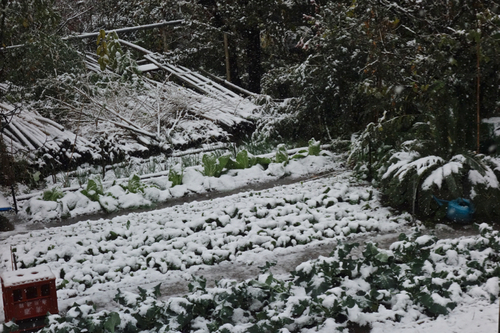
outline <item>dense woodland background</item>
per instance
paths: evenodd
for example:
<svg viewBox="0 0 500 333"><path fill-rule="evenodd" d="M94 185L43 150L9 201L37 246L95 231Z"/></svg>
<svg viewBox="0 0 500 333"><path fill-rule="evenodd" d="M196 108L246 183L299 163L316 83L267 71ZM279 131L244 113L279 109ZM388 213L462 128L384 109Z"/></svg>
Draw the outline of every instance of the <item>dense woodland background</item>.
<svg viewBox="0 0 500 333"><path fill-rule="evenodd" d="M40 114L64 122L66 105L77 105L81 97L70 87L82 85L85 69L81 54L87 52L96 53L96 40L62 40L65 36L175 20L184 20L184 24L123 34L120 38L131 41L155 52L163 53L171 62L226 78L235 84L279 102L266 106L270 116L258 124L253 139L304 142L315 136L316 140L349 139L356 133L349 161L367 179L380 182L391 203L426 212L430 211L432 192L447 197L483 197L488 214L499 214L498 186L499 162L495 159L497 138L494 125L483 124L482 119L500 116L500 5L495 1L434 0L430 1L340 0L202 0L194 1L150 0L69 1L65 0L1 0L0 39L4 48L0 54L0 81L4 88L0 93L0 100L15 102L30 100L37 103ZM128 50L126 55L106 63L127 81L134 81L134 50ZM226 65L224 35L228 40L229 69ZM443 181L436 181L436 170L440 170ZM477 170L481 179L473 178Z"/></svg>

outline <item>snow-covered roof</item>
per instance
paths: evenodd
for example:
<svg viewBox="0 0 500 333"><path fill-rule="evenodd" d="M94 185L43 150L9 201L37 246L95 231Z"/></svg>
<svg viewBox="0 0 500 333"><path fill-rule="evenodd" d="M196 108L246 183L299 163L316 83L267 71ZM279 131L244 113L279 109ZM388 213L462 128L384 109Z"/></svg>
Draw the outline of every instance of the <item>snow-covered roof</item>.
<svg viewBox="0 0 500 333"><path fill-rule="evenodd" d="M7 211L12 209L11 205L8 202L2 195L1 193L0 195L0 211Z"/></svg>
<svg viewBox="0 0 500 333"><path fill-rule="evenodd" d="M48 266L38 266L32 268L16 270L17 271L9 271L0 273L0 278L4 287L9 287L31 283L44 281L48 280L55 279L55 277L51 270Z"/></svg>

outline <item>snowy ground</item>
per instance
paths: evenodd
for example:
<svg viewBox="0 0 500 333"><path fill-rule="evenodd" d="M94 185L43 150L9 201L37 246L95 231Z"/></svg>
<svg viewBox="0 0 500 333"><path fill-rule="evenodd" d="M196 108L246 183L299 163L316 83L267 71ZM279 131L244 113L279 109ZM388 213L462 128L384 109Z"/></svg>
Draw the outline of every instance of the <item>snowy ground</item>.
<svg viewBox="0 0 500 333"><path fill-rule="evenodd" d="M31 231L27 234L13 234L0 242L0 270L11 270L9 245L16 249L20 264L25 266L48 265L57 277L59 308L63 313L75 303L97 305L97 309L112 311L120 307L112 300L118 290L135 292L138 287L151 288L161 282L162 301L188 293L187 285L196 276L204 276L209 286L214 286L215 281L226 279L241 281L258 276L266 262L277 263L269 270L278 278L289 279L289 272L303 262L325 256L334 250L338 241L377 241L382 248L389 248L401 232L410 233L415 224L407 213L397 214L382 206L376 189L353 178L351 173L342 169L338 156L331 155L320 157L311 157L293 162L286 166L270 166L277 176L294 173L300 175L332 169L339 171L327 177L260 191L251 191L206 201L196 201L151 212L126 214L109 219L90 220L63 227ZM497 329L498 302L491 303L482 292L460 294L460 300L449 314L432 319L419 312L415 322L410 315L399 322L384 319L370 322L373 332L492 332ZM264 175L261 169L250 169L219 178L191 177L185 188L179 189L179 193L194 190L201 192L211 189L233 188ZM483 290L498 294L498 280L490 280ZM476 236L466 236L460 241L465 244L473 242ZM324 333L328 331L328 321L323 328ZM132 199L117 198L126 202Z"/></svg>

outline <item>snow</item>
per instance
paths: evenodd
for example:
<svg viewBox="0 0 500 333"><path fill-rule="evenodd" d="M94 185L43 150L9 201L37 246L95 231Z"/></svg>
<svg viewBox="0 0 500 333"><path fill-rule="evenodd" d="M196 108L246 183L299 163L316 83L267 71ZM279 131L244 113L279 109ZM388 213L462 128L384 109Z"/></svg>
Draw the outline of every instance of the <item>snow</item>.
<svg viewBox="0 0 500 333"><path fill-rule="evenodd" d="M44 265L26 269L20 269L16 271L5 271L0 274L3 286L8 287L47 280L56 279L50 268Z"/></svg>
<svg viewBox="0 0 500 333"><path fill-rule="evenodd" d="M204 276L214 280L229 279L236 277L257 278L256 268L264 266L266 262L276 262L277 266L270 270L276 276L287 277L293 268L309 273L314 269L310 259L329 261L339 259L312 254L303 257L310 249L325 248L327 256L339 241L355 241L361 238L383 242L389 236L396 238L399 233L409 231L411 218L407 213L398 214L382 206L376 189L353 178L351 173L341 168L338 156L330 154L326 156L311 156L285 164L272 163L267 169L257 166L248 169L231 171L219 178L202 176L199 167L185 168L183 185L163 188L145 187L143 194L129 192L119 185L106 185L105 194L99 198L109 210L139 205L146 205L195 192L228 191L256 181L271 181L283 176L297 177L333 169L328 176L260 191L247 191L216 199L189 202L171 207L147 212L123 214L109 219L87 220L72 225L31 231L23 234L12 233L0 242L0 270L10 271L10 245L17 249L18 263L38 268L46 266L55 273L60 312L64 312L74 304L94 303L99 309L114 310L119 306L112 300L119 289L129 304L137 300L136 287L150 288L162 281L162 292L167 294L169 310L176 313L184 313L186 299L179 296L187 292L185 286L196 276ZM392 296L390 309L381 304L377 312L366 314L355 306L348 310L348 317L357 322L369 324L374 332L491 332L497 328L498 302L491 303L490 296L499 294L499 277L493 277L465 293L457 283L449 285L449 299L430 292L436 304L446 305L450 300L458 304L449 314L432 319L415 307L405 291ZM443 251L423 262L424 271L430 276L444 271L454 275L453 269L460 270L468 265L449 242L437 240L434 236L423 234L414 241L423 246L441 246ZM35 217L44 219L66 209L72 213L79 208L78 214L100 210L100 205L78 192L70 192L57 202L46 202L34 197L30 202ZM358 278L343 281L353 298L359 292L367 292L371 289L367 277L378 274L375 266L361 266ZM232 313L238 325L224 324L230 332L244 332L248 327L242 311ZM331 307L342 294L341 288L333 288L321 295L323 307ZM285 308L285 313L308 297L303 288L294 287L294 295ZM330 317L319 327L302 332L331 332L341 325ZM458 249L477 242L477 236L467 236L454 241ZM490 254L487 249L470 253L477 262L484 262ZM478 276L472 271L463 277L472 282ZM201 319L195 323L203 333L206 323ZM405 243L397 242L387 246L394 251ZM136 320L121 312L122 322ZM258 277L258 282L267 283L268 273ZM433 278L433 284L442 285L444 278ZM319 285L322 279L317 275L312 284ZM308 320L307 309L299 320ZM380 251L390 256L392 251ZM144 304L143 312L148 310L148 305ZM262 306L257 301L251 306ZM488 225L484 224L479 228L486 229Z"/></svg>
<svg viewBox="0 0 500 333"><path fill-rule="evenodd" d="M4 195L0 194L0 211L6 211L12 209L10 204L8 202L3 196Z"/></svg>
<svg viewBox="0 0 500 333"><path fill-rule="evenodd" d="M338 156L325 151L323 156L310 156L297 160L291 160L286 166L281 163L271 163L266 170L260 165L255 165L247 169L231 170L217 178L204 176L202 166L187 167L182 172L183 176L182 185L172 186L168 178L169 171L154 173L147 176L142 176L145 187L140 193L131 193L128 189L124 189L131 178L117 179L113 176L109 177L112 181L102 182L104 193L99 195L99 202L92 201L80 191L72 192L66 192L65 196L55 201L42 201L42 193L24 202L19 202L20 214L25 218L35 222L45 221L63 217L72 217L104 211L111 212L129 208L149 207L155 204L167 201L172 198L180 198L190 194L201 194L216 191L230 191L254 183L267 182L285 177L296 178L311 174L319 173L338 168ZM348 200L358 201L360 196L354 193ZM95 195L92 189L89 194ZM178 169L177 165L172 169ZM365 197L370 194L364 193ZM69 189L80 189L77 187Z"/></svg>

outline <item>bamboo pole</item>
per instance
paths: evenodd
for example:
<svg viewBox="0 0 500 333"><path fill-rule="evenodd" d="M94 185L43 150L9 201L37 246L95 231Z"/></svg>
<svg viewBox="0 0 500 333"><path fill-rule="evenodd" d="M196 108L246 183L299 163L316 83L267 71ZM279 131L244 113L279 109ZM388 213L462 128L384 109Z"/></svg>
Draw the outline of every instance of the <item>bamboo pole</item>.
<svg viewBox="0 0 500 333"><path fill-rule="evenodd" d="M110 30L118 33L132 32L134 31L150 29L173 25L182 25L186 22L183 20L173 20L175 21L170 21L151 24L133 27L128 27ZM78 35L74 35L63 37L62 40L72 40L79 39L96 38L100 32L93 32L91 33L85 33ZM0 48L0 50L8 50L20 48L25 46L25 44L20 44L18 45L13 45L5 47Z"/></svg>
<svg viewBox="0 0 500 333"><path fill-rule="evenodd" d="M75 87L74 88L74 89L82 94L95 104L101 107L115 116L122 120L128 124L127 128L136 132L150 137L155 139L158 137L154 134L146 131L138 126L128 119L122 116L110 108L103 104L95 100L90 96L83 91ZM121 124L122 128L125 125ZM115 125L117 124L119 123L115 123Z"/></svg>
<svg viewBox="0 0 500 333"><path fill-rule="evenodd" d="M220 78L202 69L199 70L204 74L217 81L247 96L251 96L255 97L259 95L258 94L251 92L228 81Z"/></svg>

